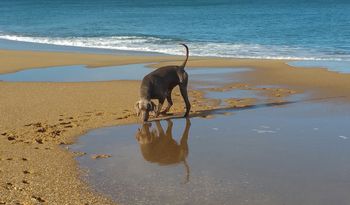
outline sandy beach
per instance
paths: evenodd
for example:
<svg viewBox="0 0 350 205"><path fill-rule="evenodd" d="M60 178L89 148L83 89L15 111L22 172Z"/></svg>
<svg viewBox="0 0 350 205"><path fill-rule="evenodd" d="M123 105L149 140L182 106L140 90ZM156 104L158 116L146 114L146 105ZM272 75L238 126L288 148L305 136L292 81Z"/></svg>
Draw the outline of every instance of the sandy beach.
<svg viewBox="0 0 350 205"><path fill-rule="evenodd" d="M74 157L79 154L67 151L62 145L74 143L76 138L92 129L102 127L134 123L138 122L133 106L138 97L140 81L76 82L69 83L37 82L0 82L0 194L0 204L113 204L115 203L95 192L84 182L79 177L81 172L78 168ZM307 93L314 99L334 98L340 103L348 103L350 99L349 93L350 85L350 75L331 72L321 68L297 68L290 66L284 60L264 60L196 57L190 59L187 65L188 69L195 67L214 67L252 68L252 72L245 72L237 75L243 83L239 84L232 82L226 83L221 89L231 89L237 86L245 86L252 89L258 89L257 86L266 85L280 86L279 89L265 87L272 102L283 102L285 97L298 93ZM62 52L44 52L36 51L0 50L0 73L5 74L33 68L41 68L57 66L80 65L85 65L91 69L96 69L100 67L142 63L148 64L154 68L170 64L179 64L184 57L172 56L122 56L107 54L89 54ZM200 116L207 117L213 109L221 109L220 105L211 99L204 98L203 93L198 90L190 89L190 99L192 106L191 116ZM173 94L175 103L171 111L177 116L183 112L183 103L178 91ZM229 103L229 109L238 109L242 107L254 105L254 101L239 101L232 99Z"/></svg>

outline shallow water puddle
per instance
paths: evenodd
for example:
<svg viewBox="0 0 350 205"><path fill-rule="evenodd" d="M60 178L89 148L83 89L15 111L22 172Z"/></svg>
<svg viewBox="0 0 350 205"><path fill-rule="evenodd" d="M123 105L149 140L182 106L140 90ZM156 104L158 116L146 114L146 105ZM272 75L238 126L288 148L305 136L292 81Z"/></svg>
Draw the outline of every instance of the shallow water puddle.
<svg viewBox="0 0 350 205"><path fill-rule="evenodd" d="M3 74L0 75L0 80L4 81L27 82L75 82L98 81L123 80L140 80L153 70L143 64L133 64L131 65L116 66L95 68L88 68L82 65L41 68L25 70L13 73ZM237 68L208 68L203 67L197 68L186 69L190 76L198 80L206 80L206 81L218 79L222 75L231 73L247 71L249 69ZM210 74L210 78L208 78L207 74Z"/></svg>
<svg viewBox="0 0 350 205"><path fill-rule="evenodd" d="M321 68L328 68L326 69L333 72L344 73L350 73L350 61L293 61L288 63L288 65L294 66L297 67L302 67Z"/></svg>
<svg viewBox="0 0 350 205"><path fill-rule="evenodd" d="M222 92L209 92L206 96L209 98L224 99L232 97L243 99L244 98L259 98L259 93L261 93L261 91L248 90L240 89L233 89L233 90Z"/></svg>
<svg viewBox="0 0 350 205"><path fill-rule="evenodd" d="M70 66L55 67L43 68L32 69L6 74L0 75L0 80L7 81L13 81L36 82L73 82L96 81L123 80L135 80L140 79L151 71L150 69L145 67L141 64L133 64L135 65L115 66L111 67L93 68L88 68L82 65Z"/></svg>
<svg viewBox="0 0 350 205"><path fill-rule="evenodd" d="M194 118L190 121L183 119L155 122L143 125L131 125L105 128L94 130L81 137L77 143L69 147L71 151L88 153L77 158L80 167L87 170L85 178L96 190L110 197L120 204L264 204L331 204L347 204L350 200L348 192L350 188L350 143L348 139L350 131L348 124L350 118L348 106L322 101L314 101L314 103L304 102L297 102L281 107L256 106L250 109L234 110L232 116L218 116L213 119ZM95 154L110 154L111 158L94 160L90 157Z"/></svg>

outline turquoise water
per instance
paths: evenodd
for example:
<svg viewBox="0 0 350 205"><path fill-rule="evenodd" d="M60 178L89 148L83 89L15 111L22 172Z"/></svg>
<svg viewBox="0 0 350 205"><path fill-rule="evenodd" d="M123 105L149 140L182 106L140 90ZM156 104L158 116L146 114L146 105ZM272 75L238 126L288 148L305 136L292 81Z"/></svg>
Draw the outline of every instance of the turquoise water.
<svg viewBox="0 0 350 205"><path fill-rule="evenodd" d="M326 1L319 0L303 1L299 0L283 1L268 0L256 1L235 0L191 1L179 0L173 1L165 0L145 1L141 0L125 1L118 0L82 1L54 0L50 1L38 0L19 0L15 1L0 1L0 39L72 46L139 51L152 51L169 54L183 54L183 48L175 45L179 42L187 42L191 49L191 55L283 59L316 60L350 60L350 2L346 0Z"/></svg>

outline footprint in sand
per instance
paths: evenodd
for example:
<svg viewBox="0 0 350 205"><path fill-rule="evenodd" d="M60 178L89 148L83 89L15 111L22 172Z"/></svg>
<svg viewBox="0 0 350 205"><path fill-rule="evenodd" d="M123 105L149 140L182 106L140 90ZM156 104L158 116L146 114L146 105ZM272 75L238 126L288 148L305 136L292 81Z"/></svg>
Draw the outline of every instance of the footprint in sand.
<svg viewBox="0 0 350 205"><path fill-rule="evenodd" d="M104 114L101 112L99 112L94 115L98 116L102 116Z"/></svg>
<svg viewBox="0 0 350 205"><path fill-rule="evenodd" d="M35 201L42 203L46 202L45 201L43 198L36 196L31 196L32 200Z"/></svg>
<svg viewBox="0 0 350 205"><path fill-rule="evenodd" d="M70 122L62 122L58 124L62 125L67 125L72 123Z"/></svg>
<svg viewBox="0 0 350 205"><path fill-rule="evenodd" d="M11 190L15 187L14 186L12 183L8 182L6 182L5 187L5 189L10 190Z"/></svg>
<svg viewBox="0 0 350 205"><path fill-rule="evenodd" d="M12 141L16 139L14 136L9 136L8 139L10 141Z"/></svg>
<svg viewBox="0 0 350 205"><path fill-rule="evenodd" d="M125 119L129 117L131 115L126 115L124 116L123 116L116 118L118 120Z"/></svg>
<svg viewBox="0 0 350 205"><path fill-rule="evenodd" d="M55 138L56 137L61 135L61 131L59 130L55 130L51 132L51 136Z"/></svg>
<svg viewBox="0 0 350 205"><path fill-rule="evenodd" d="M39 122L35 123L33 123L32 126L37 127L42 127L42 124Z"/></svg>
<svg viewBox="0 0 350 205"><path fill-rule="evenodd" d="M46 128L42 127L40 127L37 131L37 132L42 133L46 132Z"/></svg>
<svg viewBox="0 0 350 205"><path fill-rule="evenodd" d="M33 172L27 171L29 170L24 170L23 173L26 174L31 174Z"/></svg>

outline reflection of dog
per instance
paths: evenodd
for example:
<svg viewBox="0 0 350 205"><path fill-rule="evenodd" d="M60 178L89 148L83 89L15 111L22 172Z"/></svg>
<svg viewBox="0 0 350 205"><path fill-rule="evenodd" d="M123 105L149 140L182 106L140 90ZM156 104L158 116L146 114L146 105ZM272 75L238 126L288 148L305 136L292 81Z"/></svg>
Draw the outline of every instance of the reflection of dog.
<svg viewBox="0 0 350 205"><path fill-rule="evenodd" d="M172 134L172 130L173 124L171 120L167 120L168 125L167 129L165 133L159 121L155 121L157 129L151 129L151 123L144 123L141 129L137 129L136 138L140 146L141 152L145 160L153 163L157 163L160 165L168 165L175 164L183 162L185 166L186 170L186 182L190 181L189 180L189 167L186 161L188 154L188 146L187 142L191 123L189 119L186 119L186 126L183 133L179 144L174 140Z"/></svg>
<svg viewBox="0 0 350 205"><path fill-rule="evenodd" d="M190 103L188 99L187 89L188 79L188 75L184 69L188 59L189 53L188 48L185 44L181 44L186 48L186 58L181 66L167 66L159 68L145 76L142 81L140 89L140 100L136 103L135 107L137 115L140 116L141 114L141 119L143 122L148 120L149 116L149 112L154 111L156 116L159 116L161 109L166 98L169 104L163 112L164 113L168 112L173 104L171 96L171 92L175 86L179 85L181 94L185 102L186 106L186 112L184 116L188 116L191 107ZM159 103L158 108L150 99L158 99Z"/></svg>

